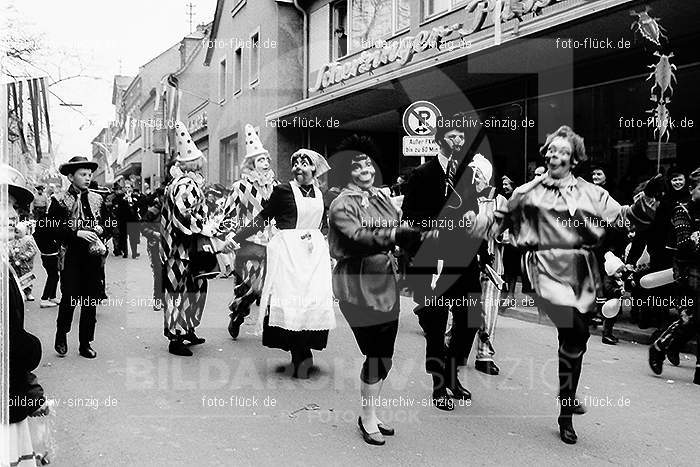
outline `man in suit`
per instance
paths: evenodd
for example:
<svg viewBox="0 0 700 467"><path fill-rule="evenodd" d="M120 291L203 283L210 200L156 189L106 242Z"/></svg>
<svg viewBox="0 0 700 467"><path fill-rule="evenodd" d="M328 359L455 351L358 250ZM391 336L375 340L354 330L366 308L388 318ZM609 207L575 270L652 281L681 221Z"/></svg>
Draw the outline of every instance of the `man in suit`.
<svg viewBox="0 0 700 467"><path fill-rule="evenodd" d="M432 400L435 406L442 410L454 410L453 398L467 400L471 398L470 392L461 385L458 376L458 367L467 357L481 322L481 296L480 273L477 255L483 241L467 232L471 217L479 211L475 183L477 171L466 163L465 134L460 124L463 120L460 114L448 118L439 118L435 138L441 152L415 169L405 186L403 208L405 222L431 232L413 257L408 272L408 278L417 306L415 310L426 339L426 370L433 378ZM444 340L450 308L453 315L451 338L447 347Z"/></svg>
<svg viewBox="0 0 700 467"><path fill-rule="evenodd" d="M134 190L131 180L126 180L124 187L124 192L123 196L119 198L117 210L120 242L120 250L123 254L123 258L128 258L128 249L131 248L132 258L136 258L141 255L137 252L140 239L140 215L139 210L141 206L141 196L139 192ZM129 245L127 248L127 237Z"/></svg>

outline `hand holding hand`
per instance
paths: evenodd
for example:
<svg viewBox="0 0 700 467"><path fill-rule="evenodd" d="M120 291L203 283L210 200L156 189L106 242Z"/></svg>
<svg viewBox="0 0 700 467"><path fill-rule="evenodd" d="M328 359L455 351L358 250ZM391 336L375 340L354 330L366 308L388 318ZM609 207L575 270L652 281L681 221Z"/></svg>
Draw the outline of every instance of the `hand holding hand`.
<svg viewBox="0 0 700 467"><path fill-rule="evenodd" d="M98 241L99 239L98 235L91 231L85 230L78 230L77 235L80 238L85 240L90 243L94 243Z"/></svg>

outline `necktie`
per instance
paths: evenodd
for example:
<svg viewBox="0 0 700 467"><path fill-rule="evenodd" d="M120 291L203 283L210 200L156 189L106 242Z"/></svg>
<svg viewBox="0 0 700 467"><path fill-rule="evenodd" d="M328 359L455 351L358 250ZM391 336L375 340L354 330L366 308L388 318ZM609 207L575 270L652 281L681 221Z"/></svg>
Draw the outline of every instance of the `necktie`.
<svg viewBox="0 0 700 467"><path fill-rule="evenodd" d="M454 191L454 185L457 167L457 162L454 158L450 158L447 163L446 178L446 196L451 192L449 191Z"/></svg>

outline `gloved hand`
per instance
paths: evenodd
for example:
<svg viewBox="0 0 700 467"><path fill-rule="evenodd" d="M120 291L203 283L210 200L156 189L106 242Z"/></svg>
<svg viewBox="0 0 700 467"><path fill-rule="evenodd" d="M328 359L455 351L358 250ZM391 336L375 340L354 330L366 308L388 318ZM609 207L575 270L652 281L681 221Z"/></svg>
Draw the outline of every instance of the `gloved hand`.
<svg viewBox="0 0 700 467"><path fill-rule="evenodd" d="M664 178L662 174L658 174L653 177L647 181L646 185L643 191L646 196L656 198L660 196L663 192L664 184Z"/></svg>
<svg viewBox="0 0 700 467"><path fill-rule="evenodd" d="M395 235L395 244L403 248L408 251L413 251L419 244L421 240L421 235L420 230L414 227L404 226L400 226L396 228Z"/></svg>

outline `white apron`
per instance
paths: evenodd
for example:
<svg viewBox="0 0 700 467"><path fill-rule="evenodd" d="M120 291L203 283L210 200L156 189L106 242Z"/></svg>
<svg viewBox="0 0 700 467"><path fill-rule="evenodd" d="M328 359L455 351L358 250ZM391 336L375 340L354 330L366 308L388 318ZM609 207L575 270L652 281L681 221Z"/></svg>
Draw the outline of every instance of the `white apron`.
<svg viewBox="0 0 700 467"><path fill-rule="evenodd" d="M268 325L294 331L311 330L327 330L335 328L335 317L333 308L331 266L328 244L319 229L324 211L322 195L318 187L314 186L315 198L303 197L296 181L290 181L297 208L297 220L295 229L279 230L267 245L267 271L262 292L258 325L258 332L262 331L264 318L269 304L269 320Z"/></svg>

